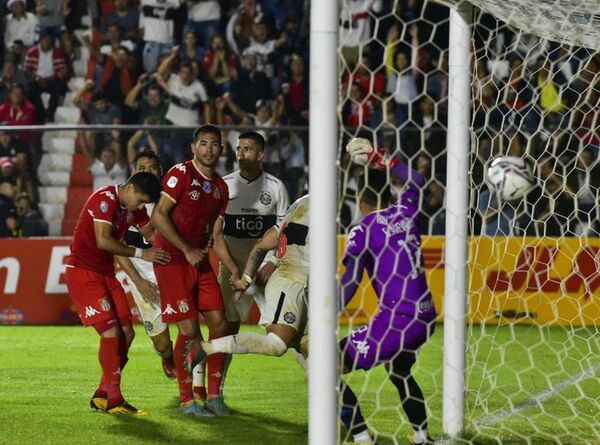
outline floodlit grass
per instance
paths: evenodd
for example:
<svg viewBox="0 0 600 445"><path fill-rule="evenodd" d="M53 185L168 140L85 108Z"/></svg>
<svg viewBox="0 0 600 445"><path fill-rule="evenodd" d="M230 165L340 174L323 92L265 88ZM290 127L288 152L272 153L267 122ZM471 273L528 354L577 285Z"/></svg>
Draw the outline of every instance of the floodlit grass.
<svg viewBox="0 0 600 445"><path fill-rule="evenodd" d="M94 330L77 327L0 327L0 444L79 444L83 443L132 444L139 443L248 444L291 445L307 443L307 393L303 374L291 353L280 359L249 355L236 357L228 375L226 399L234 414L225 418L185 418L179 415L176 384L164 377L159 361L143 331L139 327L123 378L123 394L133 405L150 410L150 416L145 418L114 417L89 410L88 402L100 376L97 354L98 339ZM581 329L514 327L491 327L469 329L469 379L466 438L481 444L559 443L570 444L600 444L600 384L598 379L600 356L599 339L596 331ZM383 368L368 373L356 372L349 380L362 402L363 410L372 429L379 432L379 444L407 443L410 430L400 407L395 389L387 380ZM423 349L413 372L424 390L430 414L430 429L434 437L441 436L442 380L442 325ZM544 395L537 404L531 398ZM260 333L258 328L245 328Z"/></svg>

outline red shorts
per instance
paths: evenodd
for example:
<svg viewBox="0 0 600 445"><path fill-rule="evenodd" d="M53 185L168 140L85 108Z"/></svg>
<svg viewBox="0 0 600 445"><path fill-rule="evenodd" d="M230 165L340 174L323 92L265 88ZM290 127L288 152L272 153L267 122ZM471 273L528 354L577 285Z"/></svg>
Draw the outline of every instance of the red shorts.
<svg viewBox="0 0 600 445"><path fill-rule="evenodd" d="M88 326L113 319L118 319L122 326L131 325L131 316L125 293L119 281L113 276L106 276L88 269L73 267L68 266L66 270L66 283L71 298L77 309L83 325Z"/></svg>
<svg viewBox="0 0 600 445"><path fill-rule="evenodd" d="M188 264L173 264L162 266L154 263L154 269L161 296L162 319L166 322L175 322L197 317L198 311L224 311L224 300L215 274L209 262L196 268Z"/></svg>

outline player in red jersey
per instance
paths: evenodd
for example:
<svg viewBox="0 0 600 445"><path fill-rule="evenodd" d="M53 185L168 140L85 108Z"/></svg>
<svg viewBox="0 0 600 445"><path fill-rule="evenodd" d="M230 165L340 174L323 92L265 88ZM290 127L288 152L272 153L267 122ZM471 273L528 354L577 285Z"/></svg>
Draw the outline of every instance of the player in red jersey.
<svg viewBox="0 0 600 445"><path fill-rule="evenodd" d="M157 231L154 246L163 248L171 254L171 262L167 265L155 264L155 272L161 296L161 303L163 322L177 322L178 335L175 345L174 354L179 390L181 413L200 416L223 415L228 413L219 394L224 362L223 354L212 355L207 362L208 374L208 395L204 408L194 400L191 372L187 371L184 363L187 343L200 337L197 312L201 312L209 328L210 338L218 338L225 335L227 326L224 314L224 302L216 276L208 260L208 249L211 244L219 260L232 273L232 283L240 280L239 268L231 256L223 234L223 219L228 203L228 189L226 183L213 171L223 148L220 129L212 125L203 125L194 132L192 145L193 159L176 165L170 169L163 179L162 195L152 214L152 222Z"/></svg>
<svg viewBox="0 0 600 445"><path fill-rule="evenodd" d="M142 172L132 176L123 184L102 187L91 195L80 214L70 248L72 252L67 259L66 282L71 298L76 306L84 326L93 326L100 336L99 359L102 370L102 377L89 405L93 408L113 414L147 415L146 411L136 409L124 400L120 388L121 372L128 360L128 349L134 335L131 323L130 312L123 289L115 276L113 255L143 258L148 261L164 264L170 260L169 253L157 248L143 250L120 243L130 225L137 225L144 237L152 238L154 232L144 207L146 203L157 200L160 194L160 180L150 173Z"/></svg>

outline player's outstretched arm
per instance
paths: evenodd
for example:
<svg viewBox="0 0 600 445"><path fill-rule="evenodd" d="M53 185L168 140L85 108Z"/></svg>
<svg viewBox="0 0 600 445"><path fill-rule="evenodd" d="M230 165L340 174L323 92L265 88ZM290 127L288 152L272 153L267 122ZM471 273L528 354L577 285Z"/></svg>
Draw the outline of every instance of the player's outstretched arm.
<svg viewBox="0 0 600 445"><path fill-rule="evenodd" d="M94 228L97 247L110 253L116 255L128 257L132 257L136 256L154 262L165 264L170 261L170 254L162 249L145 249L147 250L138 249L132 246L125 245L113 237L112 232L112 224L102 221L98 221L94 220Z"/></svg>
<svg viewBox="0 0 600 445"><path fill-rule="evenodd" d="M224 219L220 215L215 222L212 233L213 241L213 249L218 259L230 272L232 281L236 281L240 279L240 270L237 264L231 255L228 245L225 239L223 231L224 225Z"/></svg>

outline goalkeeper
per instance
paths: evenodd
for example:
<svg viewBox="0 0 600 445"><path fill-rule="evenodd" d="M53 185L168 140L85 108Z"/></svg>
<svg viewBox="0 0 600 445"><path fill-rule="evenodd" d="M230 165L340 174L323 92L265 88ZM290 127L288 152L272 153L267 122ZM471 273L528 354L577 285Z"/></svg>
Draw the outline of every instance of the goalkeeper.
<svg viewBox="0 0 600 445"><path fill-rule="evenodd" d="M344 262L346 269L340 283L341 302L345 306L353 298L366 269L378 297L379 310L369 324L356 329L340 341L345 373L358 369L369 370L381 364L385 365L391 381L398 390L402 406L414 431L413 444L426 444L433 443L428 434L426 411L423 394L410 371L416 360L418 350L433 333L436 313L432 297L427 285L425 275L422 267L421 240L418 228L418 216L421 188L424 184L424 179L407 165L395 158L386 162L383 150L375 150L367 139L357 138L348 143L347 150L354 163L376 169L390 168L394 174L404 185L397 202L388 207L382 198L391 196L385 182L380 194L370 186L361 188L359 204L362 213L366 215L349 233ZM352 435L355 443L373 443L361 412L356 396L348 385L342 381L342 396L341 419ZM367 177L378 177L374 172L367 172Z"/></svg>

